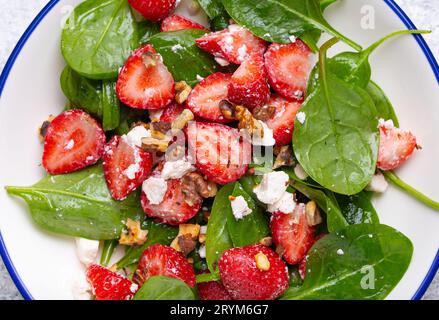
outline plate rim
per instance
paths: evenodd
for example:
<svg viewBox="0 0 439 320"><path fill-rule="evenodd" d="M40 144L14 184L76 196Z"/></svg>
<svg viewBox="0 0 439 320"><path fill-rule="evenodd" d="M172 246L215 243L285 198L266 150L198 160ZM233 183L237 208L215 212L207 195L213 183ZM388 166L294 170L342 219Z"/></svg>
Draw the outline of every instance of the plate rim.
<svg viewBox="0 0 439 320"><path fill-rule="evenodd" d="M45 17L60 0L50 0L37 15L22 35L9 57L0 76L0 98L11 70L22 49L34 31ZM0 230L0 255L15 285L22 296L26 300L33 300L33 297L22 280L15 267L10 256ZM439 248L435 257L426 275L411 300L420 300L423 296L433 280L439 268ZM439 84L439 66L437 61L428 45L422 35L418 34L413 35L428 61L435 76ZM405 25L409 29L417 29L416 26L398 4L393 0L383 0Z"/></svg>

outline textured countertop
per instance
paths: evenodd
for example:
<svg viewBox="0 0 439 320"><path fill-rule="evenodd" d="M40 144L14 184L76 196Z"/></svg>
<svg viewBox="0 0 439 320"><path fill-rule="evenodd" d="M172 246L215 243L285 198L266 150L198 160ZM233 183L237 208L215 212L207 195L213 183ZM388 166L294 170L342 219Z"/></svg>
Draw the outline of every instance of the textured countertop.
<svg viewBox="0 0 439 320"><path fill-rule="evenodd" d="M19 38L32 20L49 0L0 0L0 72L2 71L7 59ZM425 36L426 39L437 59L439 59L439 21L437 18L439 15L439 1L435 0L395 0L405 11L411 18L418 28L434 30L433 34ZM0 299L21 299L21 295L17 290L10 277L1 260L0 261ZM439 276L438 274L423 299L439 299Z"/></svg>

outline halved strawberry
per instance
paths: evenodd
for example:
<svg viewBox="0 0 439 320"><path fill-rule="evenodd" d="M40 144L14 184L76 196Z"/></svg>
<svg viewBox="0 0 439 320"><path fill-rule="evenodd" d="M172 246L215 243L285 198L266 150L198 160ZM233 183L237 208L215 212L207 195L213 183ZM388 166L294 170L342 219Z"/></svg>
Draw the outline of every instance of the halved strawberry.
<svg viewBox="0 0 439 320"><path fill-rule="evenodd" d="M231 121L227 119L222 115L219 105L221 101L227 99L228 93L228 87L232 75L223 73L214 73L201 81L191 92L187 100L187 107L197 116L211 121L223 123Z"/></svg>
<svg viewBox="0 0 439 320"><path fill-rule="evenodd" d="M304 280L306 275L307 270L307 260L308 256L305 256L301 261L299 264L298 269L299 274L302 280ZM311 245L310 250L313 244L325 236L327 235L324 233L322 233L315 237L314 241L315 242Z"/></svg>
<svg viewBox="0 0 439 320"><path fill-rule="evenodd" d="M87 280L90 284L92 288L92 292L95 296L97 300L131 300L138 289L138 285L134 283L130 280L115 272L113 272L106 268L98 265L91 265L87 270L86 277L87 275Z"/></svg>
<svg viewBox="0 0 439 320"><path fill-rule="evenodd" d="M216 281L212 281L212 282L201 283L197 285L198 289L198 292L200 300L232 300L232 299L229 294L225 288L221 283Z"/></svg>
<svg viewBox="0 0 439 320"><path fill-rule="evenodd" d="M116 87L117 94L120 100L125 104L133 108L142 109L160 109L165 107L173 100L175 92L173 77L164 64L161 57L151 45L145 45L135 51L126 61L119 74Z"/></svg>
<svg viewBox="0 0 439 320"><path fill-rule="evenodd" d="M267 74L264 63L264 59L262 55L253 55L243 62L233 75L228 87L228 98L230 102L240 105L243 105L251 109L264 105L268 100L270 96L270 90L267 79Z"/></svg>
<svg viewBox="0 0 439 320"><path fill-rule="evenodd" d="M240 248L233 248L224 252L219 261L219 269L222 282L231 297L236 300L274 300L283 294L288 287L289 277L286 264L280 258L278 254L268 247L261 245L251 245Z"/></svg>
<svg viewBox="0 0 439 320"><path fill-rule="evenodd" d="M129 4L137 11L147 19L156 22L164 19L175 9L177 0L128 0Z"/></svg>
<svg viewBox="0 0 439 320"><path fill-rule="evenodd" d="M130 145L124 137L114 136L105 147L105 150L103 158L103 164L104 172L108 188L114 199L119 200L123 200L133 191L140 186L145 179L150 175L153 164L153 157L150 153L146 152L138 147Z"/></svg>
<svg viewBox="0 0 439 320"><path fill-rule="evenodd" d="M183 254L170 247L158 244L151 246L145 250L140 258L138 266L133 278L133 279L137 284L141 285L152 276L165 276L175 278L185 282L185 283L191 287L195 287L196 281L194 270L192 266L184 256Z"/></svg>
<svg viewBox="0 0 439 320"><path fill-rule="evenodd" d="M289 44L280 44L274 43L270 45L265 55L265 64L268 74L269 84L274 90L286 98L302 101L305 97L308 78L312 67L312 53L308 46L300 40L296 40L296 42Z"/></svg>
<svg viewBox="0 0 439 320"><path fill-rule="evenodd" d="M291 144L292 138L293 137L294 123L296 115L299 110L301 106L301 102L291 101L286 99L278 95L273 94L267 103L267 105L275 107L276 109L274 116L266 121L268 127L273 130L273 136L276 141L276 145L282 146L284 145Z"/></svg>
<svg viewBox="0 0 439 320"><path fill-rule="evenodd" d="M160 117L160 121L167 122L171 122L175 120L183 111L186 108L182 105L176 102L172 102L171 104L166 107Z"/></svg>
<svg viewBox="0 0 439 320"><path fill-rule="evenodd" d="M202 49L212 54L217 57L222 58L234 64L240 64L246 60L246 59L255 54L264 54L267 45L265 41L255 36L247 29L238 25L232 24L228 28L218 32L214 32L207 34L196 40L197 45Z"/></svg>
<svg viewBox="0 0 439 320"><path fill-rule="evenodd" d="M403 164L412 154L417 146L416 137L411 132L400 129L393 126L393 123L386 121L379 124L380 137L380 141L377 167L383 170L394 170Z"/></svg>
<svg viewBox="0 0 439 320"><path fill-rule="evenodd" d="M240 132L236 129L224 125L211 123L191 122L188 127L188 136L189 154L196 159L196 167L211 180L220 184L226 184L237 180L246 173L251 157L251 145L248 140L240 136Z"/></svg>
<svg viewBox="0 0 439 320"><path fill-rule="evenodd" d="M277 247L277 250L289 264L294 265L298 264L305 256L314 243L315 241L315 228L308 225L306 216L305 207L303 204L298 204L292 214L285 214L281 212L277 212L272 215L270 227L271 228L273 240Z"/></svg>
<svg viewBox="0 0 439 320"><path fill-rule="evenodd" d="M181 30L186 29L199 29L207 31L209 31L207 28L202 25L195 22L180 15L171 15L162 21L161 26L161 31L164 32Z"/></svg>
<svg viewBox="0 0 439 320"><path fill-rule="evenodd" d="M46 133L42 161L43 166L49 174L63 174L73 172L94 164L100 159L104 151L105 139L105 133L99 124L90 115L78 109L63 112L52 121L49 126Z"/></svg>

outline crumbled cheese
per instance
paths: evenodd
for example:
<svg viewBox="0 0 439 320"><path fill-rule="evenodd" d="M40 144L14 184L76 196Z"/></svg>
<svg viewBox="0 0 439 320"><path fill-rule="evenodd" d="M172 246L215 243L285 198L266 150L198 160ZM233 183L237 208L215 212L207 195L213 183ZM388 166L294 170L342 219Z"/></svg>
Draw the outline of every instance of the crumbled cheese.
<svg viewBox="0 0 439 320"><path fill-rule="evenodd" d="M291 43L295 43L297 39L294 35L290 35L292 36L289 36L289 39Z"/></svg>
<svg viewBox="0 0 439 320"><path fill-rule="evenodd" d="M70 140L69 140L67 144L66 144L64 149L66 150L70 150L73 149L74 145L75 145L75 141L72 139Z"/></svg>
<svg viewBox="0 0 439 320"><path fill-rule="evenodd" d="M127 178L131 180L135 179L137 173L139 172L140 168L139 164L137 163L133 164L131 164L127 169L123 171L123 173Z"/></svg>
<svg viewBox="0 0 439 320"><path fill-rule="evenodd" d="M391 130L389 129L394 129L395 127L393 121L394 120L388 119L390 120L385 120L381 118L380 120L379 118L379 124L380 128L382 126L385 128Z"/></svg>
<svg viewBox="0 0 439 320"><path fill-rule="evenodd" d="M99 246L99 241L85 239L83 238L75 238L76 246L76 251L78 258L80 262L87 266L95 262L96 259L98 254Z"/></svg>
<svg viewBox="0 0 439 320"><path fill-rule="evenodd" d="M337 252L338 255L344 255L344 251L342 249L338 249Z"/></svg>
<svg viewBox="0 0 439 320"><path fill-rule="evenodd" d="M252 144L256 146L274 146L276 142L273 136L273 130L268 127L264 121L258 120L261 125L262 125L263 131L263 135L262 139L258 134L253 134Z"/></svg>
<svg viewBox="0 0 439 320"><path fill-rule="evenodd" d="M132 146L136 146L141 147L142 145L142 139L145 138L151 137L151 132L144 127L142 126L136 126L126 135L122 137L127 140L125 141Z"/></svg>
<svg viewBox="0 0 439 320"><path fill-rule="evenodd" d="M304 124L306 120L306 114L304 112L300 112L296 115L296 119L302 124Z"/></svg>
<svg viewBox="0 0 439 320"><path fill-rule="evenodd" d="M75 300L91 300L92 298L92 289L86 278L85 274L81 273L77 278L73 280L72 286L71 288L74 301Z"/></svg>
<svg viewBox="0 0 439 320"><path fill-rule="evenodd" d="M177 44L173 46L172 45L171 50L175 53L179 50L183 49L183 47L179 44Z"/></svg>
<svg viewBox="0 0 439 320"><path fill-rule="evenodd" d="M167 183L163 178L159 177L151 177L144 181L142 186L142 190L145 194L150 204L157 205L161 203L167 191Z"/></svg>
<svg viewBox="0 0 439 320"><path fill-rule="evenodd" d="M205 245L201 245L198 252L201 259L202 257L203 259L206 258L206 247Z"/></svg>
<svg viewBox="0 0 439 320"><path fill-rule="evenodd" d="M154 121L159 121L164 111L164 109L158 109L154 110L148 110L149 115L151 120Z"/></svg>
<svg viewBox="0 0 439 320"><path fill-rule="evenodd" d="M383 193L387 190L388 186L388 182L386 180L384 176L381 172L377 172L373 177L371 181L366 188L367 192L368 191L379 193Z"/></svg>
<svg viewBox="0 0 439 320"><path fill-rule="evenodd" d="M180 160L172 161L166 161L161 172L161 177L166 180L173 179L179 179L181 178L189 172L195 171L195 167L189 162L185 159L178 159Z"/></svg>
<svg viewBox="0 0 439 320"><path fill-rule="evenodd" d="M262 180L260 184L253 189L258 199L262 202L266 204L273 204L280 200L285 192L288 186L289 178L287 174L283 172L279 171L280 172L271 172L264 175Z"/></svg>
<svg viewBox="0 0 439 320"><path fill-rule="evenodd" d="M308 175L300 164L297 164L294 168L294 172L297 177L301 180L306 180L308 177Z"/></svg>
<svg viewBox="0 0 439 320"><path fill-rule="evenodd" d="M293 194L289 192L285 192L279 200L273 204L269 204L268 207L268 212L272 213L277 212L281 212L285 214L289 214L293 212L295 210L296 206L296 202Z"/></svg>
<svg viewBox="0 0 439 320"><path fill-rule="evenodd" d="M228 61L221 57L216 57L214 58L215 60L219 65L225 67L223 66L227 66L231 64Z"/></svg>
<svg viewBox="0 0 439 320"><path fill-rule="evenodd" d="M138 289L139 288L137 284L133 283L132 285L131 283L130 290L132 293L136 293Z"/></svg>
<svg viewBox="0 0 439 320"><path fill-rule="evenodd" d="M236 220L240 220L244 218L246 216L252 213L252 211L248 206L248 204L242 195L237 197L233 197L233 198L234 199L230 200L233 214Z"/></svg>
<svg viewBox="0 0 439 320"><path fill-rule="evenodd" d="M204 77L203 77L198 74L196 76L196 80L201 82L202 81L204 80Z"/></svg>

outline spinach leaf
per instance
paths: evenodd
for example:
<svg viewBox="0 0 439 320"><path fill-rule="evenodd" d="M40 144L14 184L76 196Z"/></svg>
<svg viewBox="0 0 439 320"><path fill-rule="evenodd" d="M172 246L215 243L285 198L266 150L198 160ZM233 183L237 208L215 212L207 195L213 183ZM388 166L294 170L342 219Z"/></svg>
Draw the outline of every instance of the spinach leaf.
<svg viewBox="0 0 439 320"><path fill-rule="evenodd" d="M138 220L145 215L140 206L139 193L133 193L125 201L117 201L113 200L108 190L101 165L97 165L81 171L69 174L53 176L49 175L33 186L27 187L5 187L9 194L23 198L29 206L32 217L37 224L44 229L59 234L96 240L103 240L118 239L124 226L124 221L128 218Z"/></svg>
<svg viewBox="0 0 439 320"><path fill-rule="evenodd" d="M300 38L305 32L315 30L325 31L334 36L339 38L357 50L361 50L361 46L344 36L330 26L323 16L319 0L269 0L256 2L252 0L222 0L223 5L229 14L237 23L246 27L250 30L257 36L271 42L286 43L290 42L289 38L293 35Z"/></svg>
<svg viewBox="0 0 439 320"><path fill-rule="evenodd" d="M307 263L307 273L303 285L299 287L293 287L287 290L282 299L286 300L317 299L382 299L387 296L404 275L411 261L413 246L409 239L399 232L388 226L377 224L358 224L349 226L340 232L327 235L317 242L310 251Z"/></svg>
<svg viewBox="0 0 439 320"><path fill-rule="evenodd" d="M140 44L146 44L152 36L160 32L160 24L152 22L148 20L145 20L138 22L138 31L140 40L139 41Z"/></svg>
<svg viewBox="0 0 439 320"><path fill-rule="evenodd" d="M319 79L317 87L307 98L303 104L301 110L306 116L304 124L296 118L293 145L296 158L311 178L324 187L337 193L349 195L355 194L363 190L371 180L376 168L379 140L377 125L377 112L373 101L365 90L357 86L344 82L326 68L326 50L337 41L333 39L322 46L319 63Z"/></svg>
<svg viewBox="0 0 439 320"><path fill-rule="evenodd" d="M66 66L61 75L61 87L63 92L70 102L70 108L79 108L103 120L102 121L104 130L109 131L118 127L120 119L120 104L116 92L116 83L112 81L91 80L81 76L68 66Z"/></svg>
<svg viewBox="0 0 439 320"><path fill-rule="evenodd" d="M229 26L231 18L228 14L228 13L224 11L224 13L210 20L210 25L212 30L215 31L219 31L225 29Z"/></svg>
<svg viewBox="0 0 439 320"><path fill-rule="evenodd" d="M338 1L339 0L320 0L320 5L322 9L323 10L324 10L332 4Z"/></svg>
<svg viewBox="0 0 439 320"><path fill-rule="evenodd" d="M372 223L379 224L379 218L377 213L371 201L371 197L364 191L358 194L350 196L336 195L336 198L344 216L349 224L353 224Z"/></svg>
<svg viewBox="0 0 439 320"><path fill-rule="evenodd" d="M231 210L229 197L234 191L235 184L231 183L224 186L220 189L215 197L208 223L206 239L206 259L208 267L211 273L216 273L217 267L217 263L223 252L233 247L233 243L228 231L227 224L227 210Z"/></svg>
<svg viewBox="0 0 439 320"><path fill-rule="evenodd" d="M224 15L225 11L224 7L220 0L197 0L199 4L204 11L210 19L213 19L219 16Z"/></svg>
<svg viewBox="0 0 439 320"><path fill-rule="evenodd" d="M148 279L142 286L139 290L134 297L134 300L195 300L196 298L194 292L186 283L178 279L169 277L161 276L155 276Z"/></svg>
<svg viewBox="0 0 439 320"><path fill-rule="evenodd" d="M382 89L374 82L370 81L366 88L367 93L368 92L375 104L379 117L380 118L387 120L391 119L396 127L399 127L399 122L392 104Z"/></svg>
<svg viewBox="0 0 439 320"><path fill-rule="evenodd" d="M102 252L100 262L101 265L106 267L109 263L116 247L117 247L119 243L118 240L105 240L104 243Z"/></svg>
<svg viewBox="0 0 439 320"><path fill-rule="evenodd" d="M196 280L197 284L200 283L210 282L214 281L218 281L220 280L220 276L219 273L206 273L202 274L198 274L196 277Z"/></svg>
<svg viewBox="0 0 439 320"><path fill-rule="evenodd" d="M140 257L144 251L146 249L150 246L157 244L169 245L178 234L178 228L169 226L164 224L157 223L150 219L146 219L142 225L142 229L148 230L147 241L143 245L139 246L132 246L127 250L125 254L116 264L118 269L121 269L136 263L139 261Z"/></svg>
<svg viewBox="0 0 439 320"><path fill-rule="evenodd" d="M239 182L236 181L232 196L236 197L241 196L244 198L252 212L241 220L236 220L231 209L230 200L227 206L223 208L223 210L227 218L227 228L234 247L240 247L257 243L263 238L269 235L270 231L268 220L263 211L258 207L253 199L243 188Z"/></svg>
<svg viewBox="0 0 439 320"><path fill-rule="evenodd" d="M175 81L186 81L189 85L193 86L198 83L197 76L205 77L217 71L217 66L212 56L198 48L195 43L195 40L205 34L205 31L196 29L187 29L176 31L159 33L151 37L149 41L162 56L165 64L174 77Z"/></svg>
<svg viewBox="0 0 439 320"><path fill-rule="evenodd" d="M118 74L118 70L123 64L132 51L138 46L139 40L137 25L132 14L130 6L126 0L88 0L79 4L74 10L62 32L61 41L61 48L63 56L72 69L80 74L88 78L97 79L115 79Z"/></svg>
<svg viewBox="0 0 439 320"><path fill-rule="evenodd" d="M262 176L250 175L246 175L241 178L240 178L239 182L241 186L247 194L251 196L254 201L259 206L266 209L266 205L260 201L259 200L253 190L261 181L262 180Z"/></svg>

